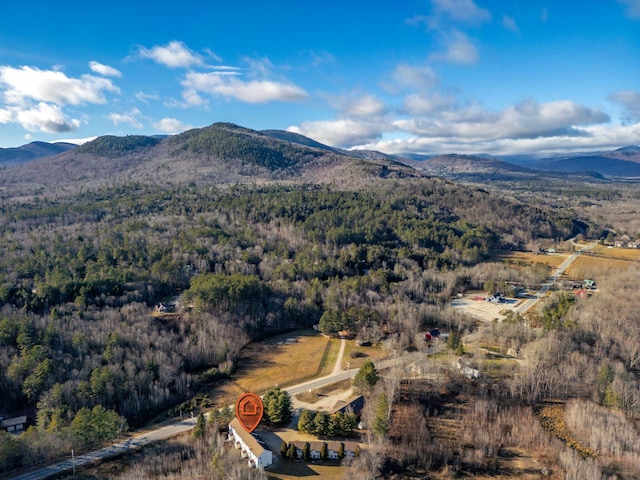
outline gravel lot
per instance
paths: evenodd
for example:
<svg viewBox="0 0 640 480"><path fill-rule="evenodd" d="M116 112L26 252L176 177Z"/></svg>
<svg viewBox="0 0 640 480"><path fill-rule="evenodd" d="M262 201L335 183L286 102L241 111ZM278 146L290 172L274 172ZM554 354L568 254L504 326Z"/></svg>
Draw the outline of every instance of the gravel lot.
<svg viewBox="0 0 640 480"><path fill-rule="evenodd" d="M484 322L490 322L496 319L503 320L505 311L512 310L521 303L524 299L506 298L504 303L496 304L483 300L485 292L480 291L476 292L469 292L461 298L453 299L450 305L452 308L459 309L474 319Z"/></svg>

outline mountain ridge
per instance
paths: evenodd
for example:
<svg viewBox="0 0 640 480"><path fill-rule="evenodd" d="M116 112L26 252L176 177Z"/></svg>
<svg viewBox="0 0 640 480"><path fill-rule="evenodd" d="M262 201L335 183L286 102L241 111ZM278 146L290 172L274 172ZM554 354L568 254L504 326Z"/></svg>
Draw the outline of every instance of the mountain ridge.
<svg viewBox="0 0 640 480"><path fill-rule="evenodd" d="M321 157L337 156L363 160L369 162L389 162L410 167L428 174L460 179L462 177L486 178L490 176L500 179L542 175L571 174L610 177L640 177L640 146L629 145L609 151L563 154L541 157L532 155L518 156L495 156L487 154L468 155L455 153L432 155L409 153L393 155L367 150L346 150L327 145L300 134L283 130L254 130L230 123L219 122L205 127L191 129L176 135L131 135L123 136L105 135L79 146L69 143L34 142L18 147L0 149L0 166L7 167L19 165L73 151L79 154L93 154L104 157L126 159L127 155L138 155L138 163L146 154L145 149L156 147L166 141L173 149L159 149L167 159L185 154L219 159L233 167L243 164L245 173L256 168L263 168L272 173L304 168L305 164L312 164ZM127 168L120 161L115 171Z"/></svg>
<svg viewBox="0 0 640 480"><path fill-rule="evenodd" d="M193 129L165 138L146 136L101 136L70 151L37 159L17 165L6 167L0 180L0 186L27 191L51 191L52 187L74 190L80 183L85 188L128 183L179 185L189 183L215 185L252 182L277 181L361 182L366 177L422 176L426 175L383 154L373 158L368 155L359 156L328 147L301 136L292 137L292 141L229 123L215 123L206 127Z"/></svg>

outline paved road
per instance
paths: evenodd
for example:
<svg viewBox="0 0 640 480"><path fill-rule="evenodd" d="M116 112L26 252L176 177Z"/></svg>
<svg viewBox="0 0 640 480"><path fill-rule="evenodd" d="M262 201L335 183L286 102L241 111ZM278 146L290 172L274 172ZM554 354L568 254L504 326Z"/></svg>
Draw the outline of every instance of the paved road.
<svg viewBox="0 0 640 480"><path fill-rule="evenodd" d="M170 438L189 431L195 426L196 418L191 417L162 426L158 428L135 436L125 441L82 455L43 468L11 478L15 480L43 480L71 470L75 467L79 467L94 462L103 460L152 443ZM309 389L314 389L355 376L357 370L343 371L341 367L346 341L342 339L336 365L330 375L284 389L292 396Z"/></svg>
<svg viewBox="0 0 640 480"><path fill-rule="evenodd" d="M74 469L74 467L78 467L119 455L126 452L158 441L167 439L192 429L196 423L196 418L187 418L138 435L127 440L92 452L77 456L73 460L70 459L27 473L12 478L12 480L40 480L49 478Z"/></svg>
<svg viewBox="0 0 640 480"><path fill-rule="evenodd" d="M570 256L557 267L547 281L541 285L540 290L531 298L522 303L517 307L515 308L515 312L524 313L532 307L536 303L542 299L547 292L573 262L584 252L590 250L598 244L594 242L582 248Z"/></svg>

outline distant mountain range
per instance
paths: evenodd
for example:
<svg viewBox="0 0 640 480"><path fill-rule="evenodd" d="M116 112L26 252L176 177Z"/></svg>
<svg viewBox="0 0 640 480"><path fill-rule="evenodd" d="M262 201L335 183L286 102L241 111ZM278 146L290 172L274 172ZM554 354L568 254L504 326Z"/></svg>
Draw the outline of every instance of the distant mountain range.
<svg viewBox="0 0 640 480"><path fill-rule="evenodd" d="M533 162L530 166L534 168L545 170L569 172L581 172L588 171L597 172L605 176L622 177L640 177L640 147L636 146L628 146L616 150L607 152L583 153L545 158Z"/></svg>
<svg viewBox="0 0 640 480"><path fill-rule="evenodd" d="M68 143L33 142L16 148L0 148L0 167L6 167L2 176L18 181L30 175L31 181L46 184L56 179L60 181L100 180L108 177L171 182L175 179L193 176L228 181L244 179L248 176L279 178L294 177L304 171L306 175L327 175L322 170L341 168L358 160L378 169L377 175L414 175L420 172L443 177L473 181L513 180L543 176L586 176L594 178L623 177L640 177L640 146L630 146L611 151L557 155L542 158L534 156L516 156L499 158L484 154L474 155L460 155L454 154L430 156L414 154L389 155L374 151L347 150L331 147L299 134L280 130L257 131L226 123L217 123L207 127L190 130L174 136L104 136L79 146Z"/></svg>
<svg viewBox="0 0 640 480"><path fill-rule="evenodd" d="M39 158L59 154L75 148L75 144L61 142L55 143L40 142L36 141L22 146L10 148L0 148L0 166L14 165L30 161Z"/></svg>

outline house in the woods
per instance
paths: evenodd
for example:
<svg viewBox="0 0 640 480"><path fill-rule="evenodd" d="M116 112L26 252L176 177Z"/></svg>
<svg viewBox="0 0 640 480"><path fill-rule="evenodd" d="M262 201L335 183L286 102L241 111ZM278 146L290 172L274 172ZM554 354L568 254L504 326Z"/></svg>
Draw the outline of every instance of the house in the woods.
<svg viewBox="0 0 640 480"><path fill-rule="evenodd" d="M27 422L27 416L26 415L17 417L9 418L4 418L0 416L0 429L11 433L14 432L18 432L23 431Z"/></svg>

